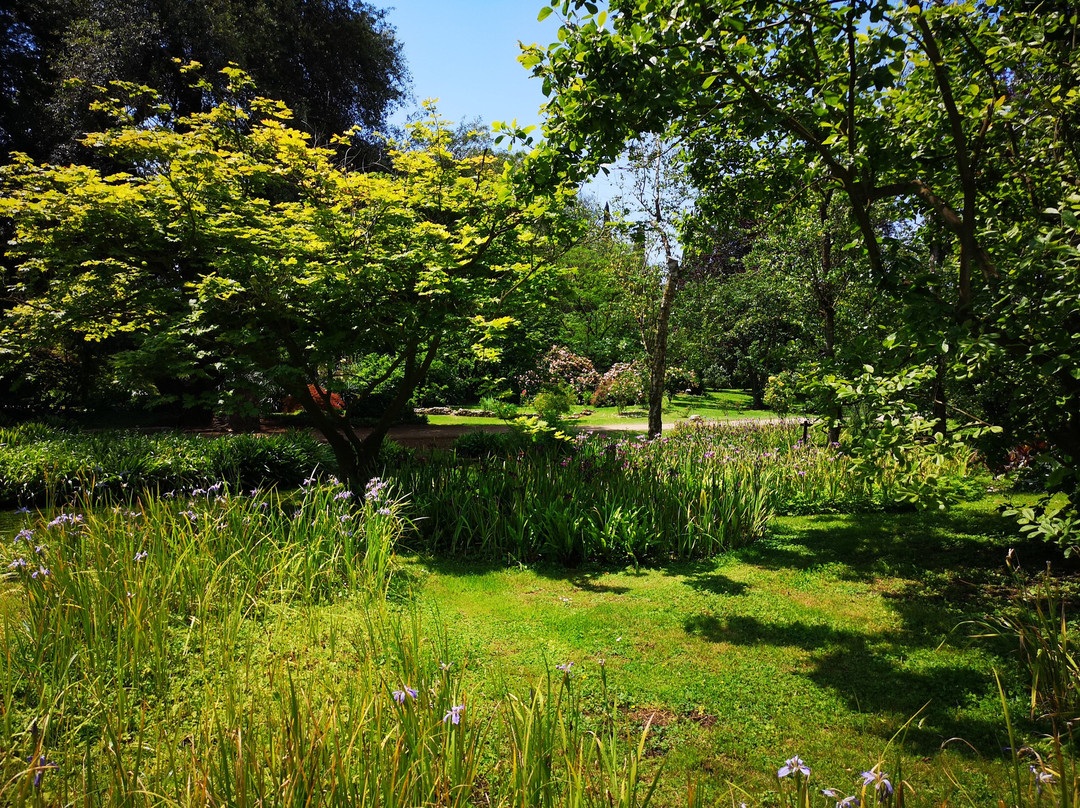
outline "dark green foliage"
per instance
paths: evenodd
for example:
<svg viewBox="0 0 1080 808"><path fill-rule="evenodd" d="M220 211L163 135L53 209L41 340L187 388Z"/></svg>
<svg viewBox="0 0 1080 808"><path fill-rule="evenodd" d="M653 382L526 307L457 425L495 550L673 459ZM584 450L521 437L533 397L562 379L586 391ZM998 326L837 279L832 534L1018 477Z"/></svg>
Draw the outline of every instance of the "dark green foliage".
<svg viewBox="0 0 1080 808"><path fill-rule="evenodd" d="M176 433L145 434L117 431L78 433L32 423L0 430L0 506L40 504L67 501L85 493L102 498L128 498L146 489L163 491L187 485L207 485L221 480L242 488L277 486L294 487L309 475L331 467L333 460L328 448L303 431L271 436L242 435L210 439Z"/></svg>
<svg viewBox="0 0 1080 808"><path fill-rule="evenodd" d="M476 458L498 456L505 456L525 448L520 435L515 432L496 432L479 429L464 433L454 441L453 448L456 453L463 457Z"/></svg>
<svg viewBox="0 0 1080 808"><path fill-rule="evenodd" d="M157 0L153 2L91 2L87 0L28 0L0 12L0 154L18 150L42 159L69 160L86 156L77 140L103 123L89 108L97 87L118 80L159 87L177 116L203 110L209 96L190 87L176 60L201 62L220 91L225 87L216 73L232 62L253 75L265 93L285 101L296 111L298 124L322 142L356 124L362 127L370 156L372 130L383 127L388 113L403 99L408 76L399 44L382 11L361 0L262 0L251 2L232 0Z"/></svg>
<svg viewBox="0 0 1080 808"><path fill-rule="evenodd" d="M814 4L614 0L602 11L590 0L552 0L565 20L556 44L527 47L520 61L543 81L549 100L545 130L557 170L588 176L644 132L685 143L695 182L707 195L704 228L721 234L716 265L739 263L741 217L765 221L800 201L823 205L821 223L830 220L828 196L841 198L843 217L820 244L821 285L813 290L826 334L821 376L833 393L828 414L839 420L844 385L858 387L857 342L845 350L838 283L844 276L872 281L886 306L875 342L887 348L882 362L869 355L860 360L883 376L931 372L907 415L925 418L930 428L918 440L946 434L950 418L1003 427L1018 444L1047 441L1047 494L1059 496L1018 514L1027 530L1064 546L1077 546L1080 493L1080 374L1074 349L1080 335L1077 281L1080 154L1080 109L1076 53L1080 21L1070 4L1034 5L1014 2L897 4L881 0ZM992 406L970 410L950 399L957 382L992 396ZM829 348L830 317L837 340Z"/></svg>

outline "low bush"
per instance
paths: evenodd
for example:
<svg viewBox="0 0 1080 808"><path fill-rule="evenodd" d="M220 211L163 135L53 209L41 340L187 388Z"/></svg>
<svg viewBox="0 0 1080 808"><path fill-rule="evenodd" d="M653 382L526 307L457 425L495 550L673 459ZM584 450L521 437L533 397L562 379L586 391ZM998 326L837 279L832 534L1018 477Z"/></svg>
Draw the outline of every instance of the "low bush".
<svg viewBox="0 0 1080 808"><path fill-rule="evenodd" d="M575 398L573 394L568 388L556 387L542 390L532 401L532 405L540 419L551 425L558 425L566 414L572 410L575 403Z"/></svg>
<svg viewBox="0 0 1080 808"><path fill-rule="evenodd" d="M162 490L225 481L244 488L273 485L294 487L317 469L331 469L332 457L327 447L304 431L262 436L246 435L206 438L176 433L145 434L121 431L75 432L34 424L0 430L0 506L41 504L67 501L86 493L98 498L129 498L145 489Z"/></svg>
<svg viewBox="0 0 1080 808"><path fill-rule="evenodd" d="M642 359L631 363L620 363L615 365L602 376L590 400L593 406L616 406L620 412L629 405L644 403L647 397L648 379L648 369Z"/></svg>
<svg viewBox="0 0 1080 808"><path fill-rule="evenodd" d="M452 448L455 453L463 457L474 458L507 455L518 451L522 446L521 441L515 433L496 432L485 430L475 430L463 434L455 439Z"/></svg>

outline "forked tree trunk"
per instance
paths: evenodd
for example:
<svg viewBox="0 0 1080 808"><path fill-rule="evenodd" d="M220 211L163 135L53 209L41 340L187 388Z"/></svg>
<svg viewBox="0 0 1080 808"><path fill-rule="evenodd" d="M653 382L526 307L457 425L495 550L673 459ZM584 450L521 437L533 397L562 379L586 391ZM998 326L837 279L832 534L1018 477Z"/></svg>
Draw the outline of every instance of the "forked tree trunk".
<svg viewBox="0 0 1080 808"><path fill-rule="evenodd" d="M669 321L677 288L679 268L679 261L672 257L669 244L665 238L665 249L667 261L667 277L658 317L650 379L648 433L650 438L658 437L662 432L662 414L666 369L666 355Z"/></svg>
<svg viewBox="0 0 1080 808"><path fill-rule="evenodd" d="M441 343L441 337L435 337L424 350L421 358L418 340L413 340L406 350L404 358L404 374L395 395L372 430L364 438L360 438L346 416L321 403L329 403L329 394L316 386L321 401L316 399L307 383L298 384L292 391L314 424L324 436L334 455L339 478L347 482L354 491L362 492L377 470L378 455L390 427L399 416L428 371Z"/></svg>

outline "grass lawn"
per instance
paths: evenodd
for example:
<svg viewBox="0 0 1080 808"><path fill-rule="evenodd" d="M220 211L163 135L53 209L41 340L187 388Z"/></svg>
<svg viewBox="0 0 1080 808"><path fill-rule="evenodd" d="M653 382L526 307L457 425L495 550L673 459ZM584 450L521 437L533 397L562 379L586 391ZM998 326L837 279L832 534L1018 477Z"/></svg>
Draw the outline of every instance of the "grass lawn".
<svg viewBox="0 0 1080 808"><path fill-rule="evenodd" d="M751 409L752 398L748 393L738 390L714 390L700 396L678 395L669 403L665 397L664 415L665 427L696 414L707 419L725 420L748 418L774 418L779 417L773 411ZM647 427L648 412L647 407L635 407L626 409L620 414L615 407L593 408L579 405L574 412L591 409L594 414L576 419L572 422L575 426L589 428L617 426L629 430L645 431ZM494 418L475 418L460 416L428 415L428 421L432 424L472 424L479 425L502 424L501 420ZM461 405L465 408L477 408L479 404Z"/></svg>
<svg viewBox="0 0 1080 808"><path fill-rule="evenodd" d="M892 773L901 755L904 775L933 805L958 794L947 771L982 805L1005 790L1002 748L1009 746L993 676L996 667L1019 694L1015 660L1002 658L967 636L975 631L960 624L1001 606L1005 552L1015 537L988 500L945 514L930 513L786 518L776 520L769 538L716 560L652 570L503 569L440 561L413 561L413 596L446 619L458 651L491 693L503 677L526 680L557 664L572 661L588 695L598 699L600 659L628 717L639 726L652 714L651 754L668 757L664 779L672 789L699 775L718 789L735 782L759 794L769 789L778 765L796 753L811 764L818 786L846 787L881 758ZM1010 704L1016 718L1026 713L1022 698Z"/></svg>

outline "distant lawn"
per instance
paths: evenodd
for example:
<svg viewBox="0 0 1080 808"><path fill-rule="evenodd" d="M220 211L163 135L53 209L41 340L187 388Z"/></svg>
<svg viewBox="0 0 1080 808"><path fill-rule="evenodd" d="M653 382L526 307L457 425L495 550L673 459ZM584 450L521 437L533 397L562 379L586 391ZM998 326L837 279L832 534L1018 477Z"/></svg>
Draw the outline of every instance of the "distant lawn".
<svg viewBox="0 0 1080 808"><path fill-rule="evenodd" d="M771 411L751 409L752 396L742 390L715 390L700 396L676 395L670 404L665 397L664 416L665 426L697 415L709 419L725 420L748 418L777 418L777 414ZM581 406L574 409L576 413L590 408L594 414L573 420L575 426L588 427L609 427L616 426L632 430L644 431L647 427L648 411L646 406L637 406L625 409L620 415L616 407L597 408ZM468 424L481 425L502 424L501 420L494 418L474 418L470 417L429 415L427 420L432 424ZM461 408L478 408L478 403L462 404Z"/></svg>

